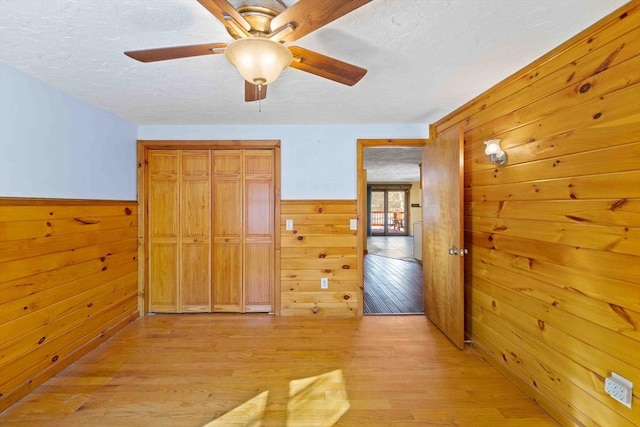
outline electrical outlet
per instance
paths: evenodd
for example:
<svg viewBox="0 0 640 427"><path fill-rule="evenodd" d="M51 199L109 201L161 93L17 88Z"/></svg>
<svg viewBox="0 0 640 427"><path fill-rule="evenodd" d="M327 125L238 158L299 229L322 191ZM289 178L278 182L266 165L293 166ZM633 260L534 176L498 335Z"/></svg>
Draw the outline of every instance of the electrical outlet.
<svg viewBox="0 0 640 427"><path fill-rule="evenodd" d="M612 372L611 376L605 379L605 391L616 400L628 407L631 408L632 396L632 390L633 386L632 382L614 372Z"/></svg>
<svg viewBox="0 0 640 427"><path fill-rule="evenodd" d="M327 278L322 278L320 279L321 289L328 289L329 287L329 279Z"/></svg>
<svg viewBox="0 0 640 427"><path fill-rule="evenodd" d="M294 228L293 221L292 219L286 219L285 227L287 231L293 231Z"/></svg>

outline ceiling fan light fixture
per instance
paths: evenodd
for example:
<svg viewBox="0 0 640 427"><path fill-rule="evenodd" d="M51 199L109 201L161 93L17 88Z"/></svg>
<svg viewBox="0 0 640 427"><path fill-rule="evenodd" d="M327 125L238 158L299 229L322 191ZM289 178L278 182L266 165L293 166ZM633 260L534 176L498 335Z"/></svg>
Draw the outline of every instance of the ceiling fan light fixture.
<svg viewBox="0 0 640 427"><path fill-rule="evenodd" d="M269 39L256 37L238 39L229 44L225 51L225 55L228 61L237 68L239 72L246 81L258 85L269 84L276 80L284 69L290 65L293 59L293 56L289 49L282 44Z"/></svg>

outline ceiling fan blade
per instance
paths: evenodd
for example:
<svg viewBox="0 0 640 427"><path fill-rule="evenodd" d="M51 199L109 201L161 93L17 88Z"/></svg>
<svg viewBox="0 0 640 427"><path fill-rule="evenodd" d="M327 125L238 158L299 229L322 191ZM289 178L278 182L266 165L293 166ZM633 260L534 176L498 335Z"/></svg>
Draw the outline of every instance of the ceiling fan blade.
<svg viewBox="0 0 640 427"><path fill-rule="evenodd" d="M136 60L143 62L152 62L176 59L203 55L223 53L226 47L226 43L210 43L208 44L180 46L151 49L123 52L128 56Z"/></svg>
<svg viewBox="0 0 640 427"><path fill-rule="evenodd" d="M245 102L251 102L261 100L266 98L267 90L267 85L263 85L262 84L260 88L256 85L249 82L245 80Z"/></svg>
<svg viewBox="0 0 640 427"><path fill-rule="evenodd" d="M295 28L293 32L282 39L285 41L294 41L341 17L373 0L324 0L320 2L316 0L300 0L275 17L271 22L271 29L276 30L287 24L292 24Z"/></svg>
<svg viewBox="0 0 640 427"><path fill-rule="evenodd" d="M231 17L247 31L251 30L251 24L226 0L197 0L204 7L221 22L227 27L227 21L224 15L227 15Z"/></svg>
<svg viewBox="0 0 640 427"><path fill-rule="evenodd" d="M331 80L350 86L355 85L367 72L367 70L309 50L296 46L288 47L294 57L290 67L298 69Z"/></svg>

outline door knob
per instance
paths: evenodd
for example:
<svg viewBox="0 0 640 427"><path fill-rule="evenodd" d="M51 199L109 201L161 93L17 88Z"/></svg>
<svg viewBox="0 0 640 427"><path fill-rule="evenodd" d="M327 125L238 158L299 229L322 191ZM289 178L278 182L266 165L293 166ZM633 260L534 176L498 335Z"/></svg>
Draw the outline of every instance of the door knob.
<svg viewBox="0 0 640 427"><path fill-rule="evenodd" d="M464 255L468 254L468 249L465 248L465 249L460 250L460 256L464 256Z"/></svg>
<svg viewBox="0 0 640 427"><path fill-rule="evenodd" d="M449 248L448 252L450 256L451 255L458 255L458 251L457 247L454 246L454 247Z"/></svg>

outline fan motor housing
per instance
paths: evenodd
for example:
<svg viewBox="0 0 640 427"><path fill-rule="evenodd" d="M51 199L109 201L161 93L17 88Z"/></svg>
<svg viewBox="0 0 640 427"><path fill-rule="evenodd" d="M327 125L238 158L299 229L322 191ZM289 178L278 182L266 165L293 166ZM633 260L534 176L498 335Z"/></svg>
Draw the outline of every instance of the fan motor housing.
<svg viewBox="0 0 640 427"><path fill-rule="evenodd" d="M248 21L251 26L250 32L265 33L270 33L271 31L270 25L272 19L279 14L272 10L266 8L253 6L246 6L238 9L238 12Z"/></svg>
<svg viewBox="0 0 640 427"><path fill-rule="evenodd" d="M250 33L269 33L273 30L270 25L273 18L284 11L286 7L283 3L277 0L232 0L230 2L234 7L247 21L251 26ZM234 39L238 39L242 36L237 34L234 29L226 25L227 30Z"/></svg>

